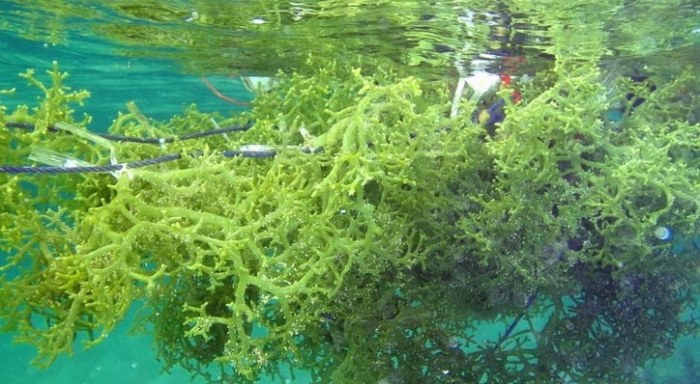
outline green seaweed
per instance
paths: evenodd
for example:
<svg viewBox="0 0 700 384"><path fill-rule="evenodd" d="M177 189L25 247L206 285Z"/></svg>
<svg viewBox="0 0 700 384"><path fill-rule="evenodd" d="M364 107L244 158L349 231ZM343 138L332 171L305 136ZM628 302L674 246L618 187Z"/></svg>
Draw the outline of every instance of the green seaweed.
<svg viewBox="0 0 700 384"><path fill-rule="evenodd" d="M208 379L253 382L263 374L281 375L285 366L308 370L316 382L503 382L616 381L630 373L609 362L623 355L627 369L669 352L677 336L697 332L697 323L678 316L692 303L699 260L690 246L677 250L653 237L654 228L664 224L690 236L697 233L700 217L697 122L689 121L691 104L671 102L698 83L690 68L671 81L652 77L643 84L619 81L619 95L631 93L646 100L615 124L602 118L612 103L595 61L561 60L529 85L520 104L506 104L506 119L489 135L468 116L448 119L451 98L448 81L428 83L385 70L367 74L353 66L311 57L306 64L316 73L280 75L277 87L254 100L251 110L226 122L255 121L249 131L203 140L178 141L161 146L116 142L111 149L88 140L89 116L76 121L72 105L83 101L87 93L68 89L56 65L49 73L53 84L45 86L29 71L23 75L46 95L36 108L21 107L1 116L2 164L26 164L33 147L44 147L97 165L179 152L179 161L119 173L27 176L2 174L1 246L7 257L0 270L1 329L38 348L35 364L48 367L59 355L72 352L76 338L89 347L103 340L137 300L146 302L138 324L153 336L166 369L179 365ZM147 120L134 104L116 119L109 133L165 137L223 118L188 109L183 115L163 123ZM525 325L494 344L476 341L479 321L519 316L527 311ZM278 149L274 159L225 158L221 151L260 142ZM7 122L33 123L32 132L6 126ZM533 293L539 296L532 307L523 304ZM530 320L542 316L544 327Z"/></svg>

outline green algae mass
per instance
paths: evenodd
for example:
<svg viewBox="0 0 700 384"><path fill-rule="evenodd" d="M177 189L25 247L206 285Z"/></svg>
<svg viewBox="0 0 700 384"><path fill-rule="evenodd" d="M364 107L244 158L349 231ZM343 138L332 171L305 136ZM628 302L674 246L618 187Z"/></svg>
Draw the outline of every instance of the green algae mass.
<svg viewBox="0 0 700 384"><path fill-rule="evenodd" d="M2 247L7 256L0 268L1 328L37 348L36 365L47 366L81 339L88 347L103 340L131 307L142 302L137 330L152 333L165 368L179 365L213 382L253 382L263 375L288 375L291 368L308 370L316 382L354 383L365 382L593 382L622 380L647 359L670 354L675 338L698 331L696 321L680 316L694 301L699 260L693 243L673 245L654 239L654 228L665 224L690 239L700 230L700 132L696 114L698 81L689 69L673 79L653 77L642 83L621 80L612 93L592 62L560 61L525 85L521 103L506 105L506 118L490 136L469 114L451 120L449 83L428 83L382 70L371 73L333 62L309 58L310 75L281 75L278 87L256 99L250 112L227 119L191 108L168 122L150 122L132 105L108 130L113 134L162 138L234 123L255 122L250 130L214 138L175 142L160 146L131 143L106 143L87 133L90 118L77 118L72 108L89 94L68 88L57 66L50 71L53 84L42 85L30 71L22 75L46 93L39 105L0 113L1 164L29 164L29 155L40 147L96 164L130 161L180 152L181 160L116 174L0 175ZM503 327L523 312L526 316L512 334L486 342L477 334L481 320L505 319ZM221 151L252 143L271 145L278 151L273 159L224 158ZM602 118L613 103L628 103L623 120L612 122ZM7 127L8 122L33 124L33 131ZM475 108L465 101L463 111Z"/></svg>

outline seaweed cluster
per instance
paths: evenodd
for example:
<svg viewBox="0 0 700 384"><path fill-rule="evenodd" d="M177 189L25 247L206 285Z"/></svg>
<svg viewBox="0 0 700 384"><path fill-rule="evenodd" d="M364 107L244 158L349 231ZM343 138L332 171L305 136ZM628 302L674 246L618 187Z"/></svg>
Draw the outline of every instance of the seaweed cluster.
<svg viewBox="0 0 700 384"><path fill-rule="evenodd" d="M522 101L515 106L503 92L505 118L490 135L467 115L450 120L448 83L430 84L382 70L369 75L342 63L309 59L314 75L281 75L278 87L256 99L250 111L225 122L255 122L249 131L201 140L175 141L164 146L103 142L88 133L89 117L77 121L71 107L88 95L67 88L57 67L50 71L53 84L44 86L28 71L24 76L45 91L46 99L33 109L23 107L0 115L1 164L28 164L29 154L41 146L97 165L115 157L123 162L177 151L180 160L122 173L24 176L2 174L1 247L6 256L0 269L1 328L39 349L35 364L47 367L61 353L72 353L76 336L85 332L88 347L103 340L137 300L146 302L139 322L142 331L151 332L166 369L178 364L212 382L253 382L263 374L286 376L285 370L307 369L316 382L450 383L477 382L620 382L648 359L669 354L677 337L697 333L698 321L681 315L694 303L699 262L695 242L677 245L654 238L654 229L661 224L692 240L700 227L700 128L688 118L695 103L672 103L698 83L689 69L674 79L621 80L611 97L594 63L561 60L524 87ZM158 137L173 136L225 121L221 116L203 114L193 108L165 123L149 121L133 105L108 131L113 134ZM260 142L277 150L272 159L226 158L220 151ZM493 320L509 328L499 340L480 340L479 329ZM614 123L602 118L612 103L633 103L644 98ZM8 122L32 124L32 131L12 129ZM472 110L475 105L465 101L462 110ZM50 129L60 123L70 131Z"/></svg>

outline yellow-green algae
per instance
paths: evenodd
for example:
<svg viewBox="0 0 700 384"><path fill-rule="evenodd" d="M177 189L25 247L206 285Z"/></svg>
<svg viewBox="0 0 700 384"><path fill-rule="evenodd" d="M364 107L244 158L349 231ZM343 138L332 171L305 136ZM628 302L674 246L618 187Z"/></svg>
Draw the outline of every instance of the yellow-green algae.
<svg viewBox="0 0 700 384"><path fill-rule="evenodd" d="M184 157L176 162L121 173L44 176L2 175L1 245L8 256L1 270L2 329L39 348L35 364L48 367L62 353L72 353L76 334L89 333L88 347L103 340L136 301L145 300L139 324L152 334L167 368L178 364L213 381L253 382L263 373L278 374L284 362L310 371L317 382L506 382L615 381L629 376L612 358L621 355L630 367L669 353L676 336L697 332L697 323L679 316L692 301L699 259L691 243L680 251L653 239L653 228L664 224L689 235L697 234L700 217L699 127L693 117L698 82L689 68L674 79L652 78L643 83L619 81L616 100L605 87L594 61L559 61L524 87L522 103L506 106L507 117L491 136L468 115L450 120L448 83L430 83L380 70L371 74L326 60L309 59L313 75L281 75L277 89L257 97L250 112L227 120L191 109L167 122L150 122L134 107L114 121L109 133L159 137L212 128L211 118L221 125L254 121L250 131L212 139L176 142L165 147L114 143L114 157L124 162L178 151ZM32 148L43 147L96 164L108 163L110 151L78 136L47 129L60 122L87 130L90 118L74 116L73 106L89 95L64 86L65 75L55 67L50 72L53 83L44 87L30 71L22 75L46 95L36 107L1 112L2 165L26 164ZM526 297L540 295L528 314L548 319L534 343L523 330L495 345L473 342L479 320L520 314ZM219 151L250 143L265 143L279 149L275 159L223 158ZM629 104L623 120L614 124L601 118L615 100ZM5 121L35 124L32 132L5 127ZM646 100L632 111L628 93Z"/></svg>

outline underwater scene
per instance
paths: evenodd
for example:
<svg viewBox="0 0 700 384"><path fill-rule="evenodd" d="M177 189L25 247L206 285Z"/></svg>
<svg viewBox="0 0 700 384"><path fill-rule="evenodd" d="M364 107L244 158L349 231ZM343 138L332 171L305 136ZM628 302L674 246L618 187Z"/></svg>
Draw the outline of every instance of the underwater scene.
<svg viewBox="0 0 700 384"><path fill-rule="evenodd" d="M166 1L2 0L0 20L0 383L338 383L415 384L426 383L700 383L700 7L695 0L500 0L396 1L170 0Z"/></svg>

